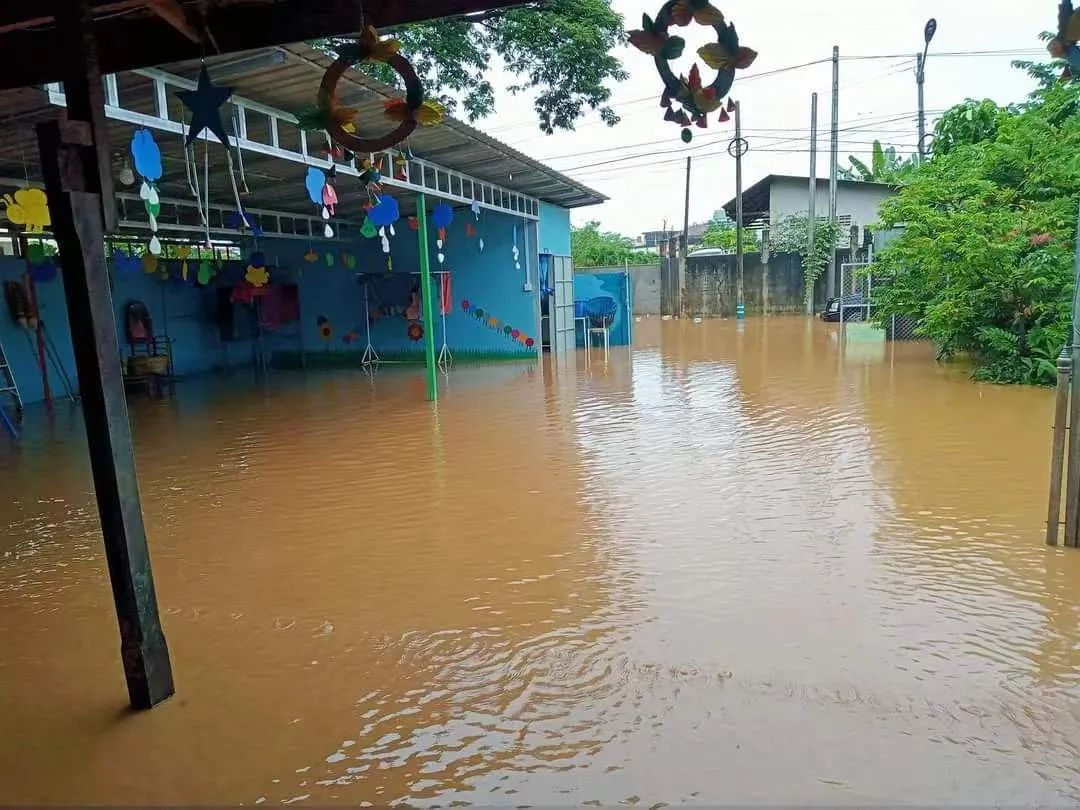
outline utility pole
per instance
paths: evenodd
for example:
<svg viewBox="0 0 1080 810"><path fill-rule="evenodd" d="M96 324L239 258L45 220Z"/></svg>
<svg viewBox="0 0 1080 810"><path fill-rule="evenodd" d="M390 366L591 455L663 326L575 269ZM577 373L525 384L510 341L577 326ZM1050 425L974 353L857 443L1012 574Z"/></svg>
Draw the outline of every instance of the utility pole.
<svg viewBox="0 0 1080 810"><path fill-rule="evenodd" d="M681 246L679 262L678 285L678 299L679 303L678 312L681 318L683 314L683 290L685 282L687 265L690 191L690 184L692 157L687 155L686 170L684 212L684 223L681 240Z"/></svg>
<svg viewBox="0 0 1080 810"><path fill-rule="evenodd" d="M736 101L734 114L735 122L735 139L729 147L729 152L734 146L734 155L736 163L736 243L737 265L737 291L736 314L737 320L743 320L745 316L744 281L744 235L743 230L744 216L742 192L742 158L746 151L746 143L742 140L741 119L741 103Z"/></svg>
<svg viewBox="0 0 1080 810"><path fill-rule="evenodd" d="M807 257L812 256L815 242L816 216L817 176L818 95L815 91L812 95L811 112L809 193L808 208L807 237L808 249ZM805 315L813 315L813 285L808 284L805 293Z"/></svg>
<svg viewBox="0 0 1080 810"><path fill-rule="evenodd" d="M1078 213L1078 230L1076 240L1074 264L1074 275L1075 279L1072 315L1072 374L1069 419L1070 428L1069 433L1066 491L1065 546L1075 547L1080 546L1080 213Z"/></svg>
<svg viewBox="0 0 1080 810"><path fill-rule="evenodd" d="M926 152L925 145L926 137L925 104L924 88L925 84L925 68L929 46L937 30L937 19L931 18L926 24L924 31L924 50L922 54L917 55L916 74L918 93L918 160L920 164L925 160Z"/></svg>
<svg viewBox="0 0 1080 810"><path fill-rule="evenodd" d="M839 104L839 47L834 45L832 64L832 99L830 156L829 221L831 229L835 229L837 220L839 157L838 150ZM826 295L827 299L835 296L836 277L836 254L835 245L831 251L827 269L826 288Z"/></svg>

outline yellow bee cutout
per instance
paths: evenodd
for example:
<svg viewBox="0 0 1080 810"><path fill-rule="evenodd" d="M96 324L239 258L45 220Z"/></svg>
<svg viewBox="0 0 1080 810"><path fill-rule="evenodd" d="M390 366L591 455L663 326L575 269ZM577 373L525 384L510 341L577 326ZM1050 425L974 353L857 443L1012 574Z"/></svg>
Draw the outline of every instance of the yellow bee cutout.
<svg viewBox="0 0 1080 810"><path fill-rule="evenodd" d="M16 191L14 196L5 194L2 199L5 206L8 219L14 224L25 226L29 233L40 233L47 227L51 226L51 219L47 204L47 198L45 192L39 189L27 188Z"/></svg>

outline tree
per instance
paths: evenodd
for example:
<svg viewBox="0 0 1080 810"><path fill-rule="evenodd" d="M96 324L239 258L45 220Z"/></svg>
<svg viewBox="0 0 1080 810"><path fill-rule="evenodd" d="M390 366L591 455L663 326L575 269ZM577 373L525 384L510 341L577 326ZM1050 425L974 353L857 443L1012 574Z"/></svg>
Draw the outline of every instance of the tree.
<svg viewBox="0 0 1080 810"><path fill-rule="evenodd" d="M1011 63L1013 67L1025 71L1032 79L1036 81L1039 89L1044 90L1049 89L1060 81L1067 64L1064 60L1057 59L1050 62L1039 62L1020 60L1015 60ZM1039 36L1042 41L1047 42L1054 38L1057 34L1047 31L1042 31ZM1038 90L1031 95L1036 95Z"/></svg>
<svg viewBox="0 0 1080 810"><path fill-rule="evenodd" d="M519 79L507 88L512 92L538 91L534 105L542 132L550 134L556 129L572 129L584 110L596 110L604 122L611 126L621 120L608 103L612 93L608 85L629 78L618 58L611 51L625 40L622 16L611 8L611 0L550 0L476 14L429 21L395 28L392 33L400 40L403 54L409 59L431 96L436 97L454 114L459 106L470 121L495 113L495 89L488 77L492 54L498 55L507 71ZM384 65L363 64L357 68L389 84L399 84L398 75ZM334 37L316 44L332 52L350 40Z"/></svg>
<svg viewBox="0 0 1080 810"><path fill-rule="evenodd" d="M735 253L737 249L737 240L736 225L723 210L715 212L702 238L702 247L722 249L731 253ZM760 252L760 241L757 234L744 228L743 235L745 253Z"/></svg>
<svg viewBox="0 0 1080 810"><path fill-rule="evenodd" d="M872 150L872 160L869 166L853 155L849 155L850 167L840 169L840 179L858 181L900 184L916 166L911 158L901 158L894 146L884 148L880 140L874 140Z"/></svg>
<svg viewBox="0 0 1080 810"><path fill-rule="evenodd" d="M571 228L571 250L574 263L576 267L598 267L621 266L628 262L632 264L656 264L659 260L659 255L636 248L632 239L613 232L600 232L600 222L590 221L584 226Z"/></svg>
<svg viewBox="0 0 1080 810"><path fill-rule="evenodd" d="M1077 206L1080 196L1080 84L1071 83L1038 90L1029 104L1011 110L999 108L991 102L965 102L945 114L947 139L938 138L933 159L922 165L908 184L882 206L879 218L886 229L904 223L903 233L878 255L873 268L874 280L887 283L876 291L877 315L883 320L894 314L917 319L920 333L936 342L942 358L965 354L976 362L976 378L1000 382L1050 384L1055 378L1054 359L1070 335Z"/></svg>

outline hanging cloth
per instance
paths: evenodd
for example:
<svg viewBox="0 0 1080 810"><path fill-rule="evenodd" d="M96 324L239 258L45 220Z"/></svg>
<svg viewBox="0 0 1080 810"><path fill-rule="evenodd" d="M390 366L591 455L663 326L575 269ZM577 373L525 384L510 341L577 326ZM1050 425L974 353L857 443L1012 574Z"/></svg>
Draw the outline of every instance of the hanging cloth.
<svg viewBox="0 0 1080 810"><path fill-rule="evenodd" d="M452 290L450 272L440 273L440 300L439 302L440 314L444 316L450 314L452 307Z"/></svg>

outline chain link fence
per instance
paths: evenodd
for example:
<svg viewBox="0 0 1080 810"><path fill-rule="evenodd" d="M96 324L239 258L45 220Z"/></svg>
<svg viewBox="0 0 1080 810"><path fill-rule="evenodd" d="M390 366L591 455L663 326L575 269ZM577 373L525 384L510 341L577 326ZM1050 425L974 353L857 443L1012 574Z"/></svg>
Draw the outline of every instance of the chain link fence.
<svg viewBox="0 0 1080 810"><path fill-rule="evenodd" d="M924 340L917 332L919 323L916 319L900 315L889 315L882 319L877 307L876 295L888 284L884 279L874 277L871 264L864 262L855 263L845 263L840 266L839 283L839 321L843 323L856 322L873 322L884 329L886 341L909 341Z"/></svg>

